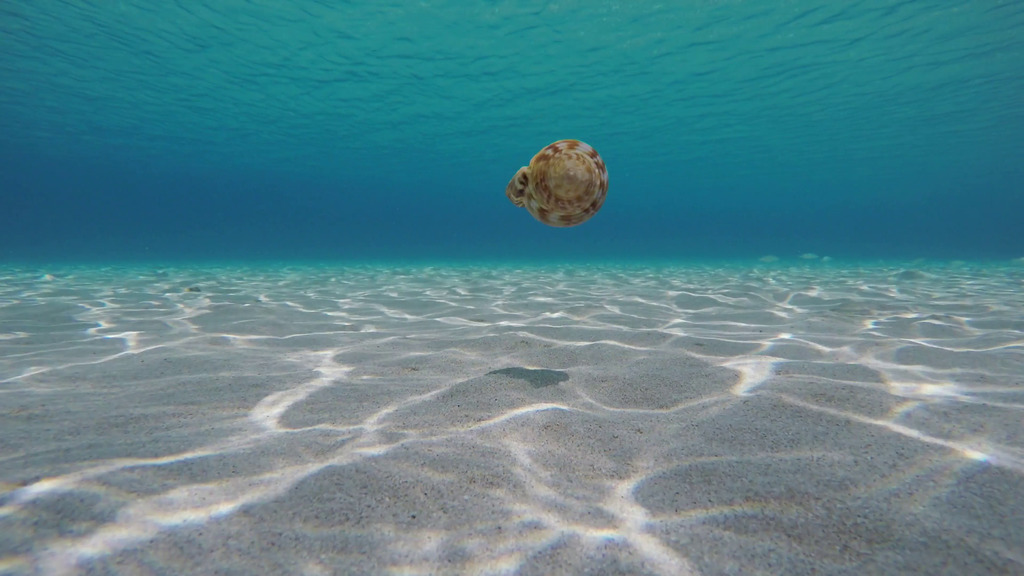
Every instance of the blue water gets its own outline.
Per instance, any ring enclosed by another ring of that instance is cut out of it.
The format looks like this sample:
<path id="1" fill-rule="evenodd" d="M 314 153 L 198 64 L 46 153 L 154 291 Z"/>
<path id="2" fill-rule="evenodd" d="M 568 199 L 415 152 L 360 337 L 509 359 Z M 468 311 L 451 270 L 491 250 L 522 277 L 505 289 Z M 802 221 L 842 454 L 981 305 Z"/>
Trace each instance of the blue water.
<path id="1" fill-rule="evenodd" d="M 696 1 L 667 3 L 573 0 L 355 2 L 325 1 L 5 0 L 0 9 L 0 261 L 484 259 L 670 259 L 794 257 L 807 252 L 839 258 L 1011 259 L 1024 256 L 1024 3 L 1011 1 Z M 504 197 L 507 180 L 545 144 L 572 137 L 593 144 L 608 164 L 611 185 L 606 205 L 591 221 L 570 230 L 546 228 Z"/>

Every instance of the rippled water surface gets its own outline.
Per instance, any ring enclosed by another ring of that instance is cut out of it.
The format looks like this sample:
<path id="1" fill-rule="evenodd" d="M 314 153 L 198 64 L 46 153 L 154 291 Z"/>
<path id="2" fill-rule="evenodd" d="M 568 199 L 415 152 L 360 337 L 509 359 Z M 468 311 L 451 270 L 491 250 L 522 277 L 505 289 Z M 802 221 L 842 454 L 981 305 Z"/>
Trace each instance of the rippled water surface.
<path id="1" fill-rule="evenodd" d="M 6 0 L 0 7 L 0 200 L 0 259 L 11 261 L 422 258 L 606 259 L 794 256 L 807 252 L 843 257 L 1009 259 L 1023 257 L 1024 152 L 1024 5 L 1017 1 L 863 0 L 857 2 L 708 0 L 654 3 L 595 0 L 439 0 L 408 2 L 69 0 Z M 507 202 L 504 185 L 541 147 L 566 137 L 593 144 L 609 166 L 610 188 L 606 205 L 593 220 L 572 231 L 546 229 Z"/>

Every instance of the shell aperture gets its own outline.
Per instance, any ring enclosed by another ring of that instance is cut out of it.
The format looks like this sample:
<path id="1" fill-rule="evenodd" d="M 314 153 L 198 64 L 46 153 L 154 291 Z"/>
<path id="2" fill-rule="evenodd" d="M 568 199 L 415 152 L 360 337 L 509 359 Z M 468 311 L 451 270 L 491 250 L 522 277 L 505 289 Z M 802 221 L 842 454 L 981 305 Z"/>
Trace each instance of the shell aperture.
<path id="1" fill-rule="evenodd" d="M 545 147 L 532 158 L 529 165 L 519 169 L 506 187 L 506 194 L 514 205 L 525 208 L 539 221 L 550 226 L 563 227 L 575 226 L 591 218 L 601 207 L 607 194 L 608 178 L 605 164 L 595 149 L 587 144 L 577 140 L 560 140 Z"/>

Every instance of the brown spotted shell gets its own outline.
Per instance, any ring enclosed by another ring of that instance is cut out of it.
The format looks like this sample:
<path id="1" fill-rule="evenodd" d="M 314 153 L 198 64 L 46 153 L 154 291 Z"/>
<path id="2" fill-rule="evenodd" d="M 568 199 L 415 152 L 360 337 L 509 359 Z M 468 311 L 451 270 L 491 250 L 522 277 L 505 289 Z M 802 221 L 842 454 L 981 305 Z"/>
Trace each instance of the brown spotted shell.
<path id="1" fill-rule="evenodd" d="M 529 165 L 519 169 L 506 187 L 506 195 L 517 207 L 524 207 L 539 221 L 550 226 L 565 227 L 577 225 L 591 218 L 601 207 L 604 202 L 608 187 L 608 177 L 605 164 L 595 149 L 583 142 L 576 140 L 560 140 L 547 146 L 534 156 Z"/>

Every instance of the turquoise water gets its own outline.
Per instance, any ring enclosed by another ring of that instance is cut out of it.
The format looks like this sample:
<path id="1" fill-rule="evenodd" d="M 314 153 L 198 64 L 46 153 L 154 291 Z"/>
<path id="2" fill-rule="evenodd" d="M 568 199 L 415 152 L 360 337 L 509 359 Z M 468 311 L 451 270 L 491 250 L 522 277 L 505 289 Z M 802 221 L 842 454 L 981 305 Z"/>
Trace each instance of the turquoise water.
<path id="1" fill-rule="evenodd" d="M 1024 158 L 1024 1 L 687 1 L 3 0 L 0 4 L 0 573 L 18 575 L 137 574 L 630 574 L 944 575 L 1024 573 Z M 508 201 L 505 185 L 540 149 L 559 139 L 582 139 L 601 153 L 611 179 L 606 203 L 593 218 L 574 228 L 548 228 Z"/>
<path id="2" fill-rule="evenodd" d="M 805 253 L 842 258 L 1012 259 L 1024 256 L 1024 160 L 1024 4 L 1010 1 L 690 2 L 518 1 L 346 2 L 242 0 L 215 2 L 9 0 L 0 5 L 0 255 L 3 261 L 486 259 L 615 259 L 795 258 Z M 599 151 L 609 167 L 610 191 L 603 209 L 592 220 L 572 229 L 547 229 L 505 199 L 505 183 L 544 145 L 564 137 L 585 140 Z"/>

